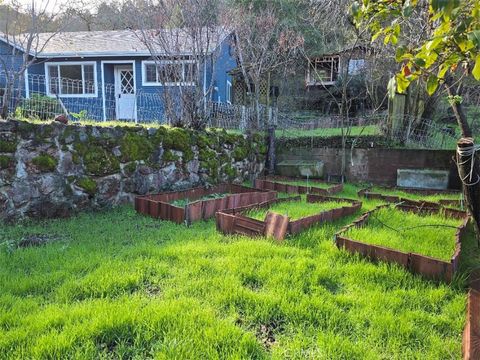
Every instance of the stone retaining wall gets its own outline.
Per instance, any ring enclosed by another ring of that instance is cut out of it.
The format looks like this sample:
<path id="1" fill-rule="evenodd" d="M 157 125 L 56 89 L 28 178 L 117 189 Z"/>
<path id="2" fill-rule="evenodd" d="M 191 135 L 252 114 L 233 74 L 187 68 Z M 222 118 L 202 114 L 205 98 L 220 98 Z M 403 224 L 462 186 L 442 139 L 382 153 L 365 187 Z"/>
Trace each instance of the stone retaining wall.
<path id="1" fill-rule="evenodd" d="M 80 209 L 99 209 L 133 201 L 135 195 L 143 195 L 168 190 L 175 190 L 227 181 L 242 182 L 251 175 L 258 175 L 263 169 L 267 149 L 263 138 L 256 135 L 251 142 L 242 135 L 228 134 L 224 131 L 211 131 L 201 132 L 176 128 L 114 127 L 67 125 L 56 123 L 35 124 L 21 121 L 0 121 L 0 220 L 12 220 L 28 217 L 48 217 L 67 216 Z"/>

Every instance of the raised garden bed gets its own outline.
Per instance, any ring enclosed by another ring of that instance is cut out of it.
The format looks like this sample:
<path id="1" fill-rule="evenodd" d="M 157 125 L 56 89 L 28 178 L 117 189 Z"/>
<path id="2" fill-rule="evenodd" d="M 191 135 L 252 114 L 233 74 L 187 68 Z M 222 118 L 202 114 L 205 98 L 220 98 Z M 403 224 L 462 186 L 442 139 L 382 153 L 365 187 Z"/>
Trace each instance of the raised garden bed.
<path id="1" fill-rule="evenodd" d="M 398 264 L 415 273 L 420 274 L 430 279 L 441 280 L 448 282 L 452 280 L 454 274 L 457 270 L 461 248 L 462 239 L 466 232 L 466 228 L 469 220 L 468 213 L 453 209 L 424 208 L 408 205 L 398 205 L 393 208 L 403 211 L 412 212 L 419 215 L 432 214 L 443 216 L 447 219 L 454 219 L 461 220 L 461 224 L 456 227 L 453 237 L 453 248 L 451 258 L 448 254 L 449 261 L 441 256 L 430 256 L 411 251 L 404 251 L 385 246 L 383 244 L 390 242 L 394 243 L 396 239 L 394 235 L 389 236 L 386 231 L 384 240 L 382 240 L 382 245 L 373 244 L 374 240 L 370 239 L 371 243 L 351 238 L 351 229 L 362 229 L 373 219 L 383 227 L 390 229 L 392 233 L 400 231 L 385 223 L 375 217 L 384 209 L 392 209 L 391 205 L 382 205 L 366 213 L 349 225 L 341 229 L 335 236 L 336 247 L 343 248 L 353 253 L 358 253 L 375 261 L 378 260 Z M 433 226 L 448 226 L 450 225 L 426 224 L 420 224 L 417 228 Z M 408 222 L 408 216 L 405 214 L 403 226 Z M 405 238 L 405 243 L 401 245 L 407 247 L 407 241 L 412 239 Z M 416 230 L 415 235 L 420 236 L 420 230 Z M 426 241 L 419 237 L 418 242 Z M 401 230 L 412 230 L 413 228 L 399 229 Z M 448 244 L 446 244 L 444 249 L 448 249 Z"/>
<path id="2" fill-rule="evenodd" d="M 326 196 L 341 192 L 343 189 L 343 184 L 335 184 L 311 180 L 307 181 L 303 179 L 280 177 L 268 177 L 255 180 L 255 188 L 264 190 L 268 190 L 292 194 L 317 194 Z"/>
<path id="3" fill-rule="evenodd" d="M 456 195 L 460 196 L 460 192 L 448 191 L 440 191 L 412 189 L 398 189 L 394 188 L 390 189 L 385 189 L 387 194 L 380 192 L 382 190 L 373 190 L 369 188 L 358 190 L 358 196 L 368 199 L 376 199 L 391 203 L 401 203 L 407 205 L 415 206 L 423 208 L 431 208 L 438 209 L 442 207 L 461 207 L 462 203 L 460 200 L 447 198 L 441 198 L 442 195 Z M 413 195 L 416 197 L 425 195 L 426 199 L 413 199 L 409 197 L 409 194 Z M 432 197 L 437 198 L 435 201 L 431 201 Z"/>
<path id="4" fill-rule="evenodd" d="M 476 289 L 471 288 L 468 294 L 467 303 L 467 313 L 465 329 L 464 328 L 462 345 L 463 351 L 463 358 L 471 360 L 476 359 L 480 359 L 480 291 Z"/>
<path id="5" fill-rule="evenodd" d="M 356 200 L 337 198 L 313 194 L 307 194 L 306 199 L 307 203 L 318 203 L 336 201 L 342 203 L 348 203 L 348 206 L 341 206 L 314 214 L 294 220 L 290 219 L 286 216 L 269 211 L 267 212 L 264 220 L 260 220 L 249 216 L 249 212 L 272 208 L 277 205 L 287 202 L 301 202 L 301 196 L 271 200 L 257 205 L 217 212 L 216 216 L 217 230 L 225 234 L 240 234 L 254 237 L 257 236 L 271 236 L 278 240 L 282 240 L 288 235 L 294 235 L 316 224 L 333 221 L 353 214 L 361 208 L 362 203 Z"/>
<path id="6" fill-rule="evenodd" d="M 239 185 L 231 184 L 221 184 L 210 188 L 202 187 L 194 188 L 182 191 L 170 192 L 144 196 L 139 196 L 135 198 L 135 208 L 137 212 L 164 220 L 172 221 L 179 224 L 184 223 L 188 224 L 202 219 L 206 220 L 214 216 L 216 212 L 220 210 L 231 209 L 253 205 L 276 199 L 277 193 L 273 191 L 264 191 Z"/>

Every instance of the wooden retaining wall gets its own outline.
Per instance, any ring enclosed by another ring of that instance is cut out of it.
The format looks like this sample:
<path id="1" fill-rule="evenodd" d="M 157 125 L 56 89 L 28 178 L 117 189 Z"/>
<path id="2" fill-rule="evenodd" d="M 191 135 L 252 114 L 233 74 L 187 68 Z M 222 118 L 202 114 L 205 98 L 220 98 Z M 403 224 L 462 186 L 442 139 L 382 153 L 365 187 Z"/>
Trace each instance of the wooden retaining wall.
<path id="1" fill-rule="evenodd" d="M 313 203 L 318 202 L 335 201 L 350 202 L 352 206 L 341 207 L 321 212 L 317 214 L 292 221 L 288 217 L 270 212 L 268 212 L 264 221 L 253 219 L 241 214 L 248 210 L 254 208 L 267 208 L 276 203 L 291 201 L 300 201 L 302 197 L 298 196 L 292 198 L 278 199 L 259 204 L 260 205 L 217 212 L 216 216 L 217 230 L 225 234 L 240 234 L 254 237 L 259 236 L 271 236 L 278 240 L 283 240 L 287 234 L 296 234 L 316 224 L 334 221 L 346 216 L 352 215 L 361 208 L 362 203 L 356 200 L 336 198 L 314 194 L 307 194 L 307 202 Z"/>
<path id="2" fill-rule="evenodd" d="M 335 241 L 338 248 L 342 248 L 353 253 L 358 253 L 374 261 L 383 261 L 391 263 L 395 263 L 405 268 L 414 273 L 420 274 L 426 278 L 451 282 L 454 274 L 458 269 L 462 243 L 463 238 L 466 233 L 469 220 L 468 213 L 454 209 L 445 209 L 445 216 L 452 217 L 463 220 L 462 224 L 458 226 L 455 236 L 456 240 L 455 245 L 455 250 L 450 262 L 415 253 L 408 253 L 398 250 L 382 246 L 365 243 L 348 238 L 343 235 L 352 227 L 362 227 L 367 223 L 372 213 L 384 207 L 388 207 L 390 205 L 382 205 L 364 214 L 351 224 L 344 227 L 335 234 Z M 395 207 L 401 210 L 419 213 L 437 213 L 442 209 L 426 208 L 420 208 L 410 205 L 401 205 Z"/>
<path id="3" fill-rule="evenodd" d="M 305 194 L 309 193 L 327 196 L 343 191 L 343 184 L 331 184 L 327 189 L 316 187 L 315 188 L 315 184 L 325 184 L 325 182 L 321 182 L 313 180 L 308 181 L 312 184 L 311 186 L 291 185 L 282 183 L 282 181 L 295 181 L 300 179 L 281 177 L 271 176 L 273 177 L 260 178 L 255 180 L 254 187 L 258 189 L 264 190 L 268 190 L 287 193 L 290 194 Z"/>
<path id="4" fill-rule="evenodd" d="M 221 184 L 211 188 L 200 187 L 176 192 L 168 192 L 145 196 L 139 196 L 135 198 L 135 207 L 136 211 L 142 214 L 151 216 L 159 219 L 172 221 L 180 224 L 185 222 L 188 224 L 202 219 L 206 220 L 214 216 L 217 211 L 221 210 L 237 208 L 260 203 L 270 200 L 276 199 L 276 192 L 269 191 L 265 191 L 233 184 Z M 216 193 L 229 193 L 231 194 L 220 198 L 195 201 L 195 200 Z M 193 201 L 182 207 L 176 206 L 170 203 L 174 200 L 188 199 Z"/>

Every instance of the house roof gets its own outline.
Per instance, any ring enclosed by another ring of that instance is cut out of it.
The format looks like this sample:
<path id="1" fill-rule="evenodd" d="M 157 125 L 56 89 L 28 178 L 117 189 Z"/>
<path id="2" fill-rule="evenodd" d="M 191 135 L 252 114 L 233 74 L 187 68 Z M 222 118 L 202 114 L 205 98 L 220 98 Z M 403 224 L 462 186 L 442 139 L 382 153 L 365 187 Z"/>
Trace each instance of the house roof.
<path id="1" fill-rule="evenodd" d="M 65 57 L 110 56 L 149 56 L 153 53 L 160 55 L 192 55 L 194 51 L 198 53 L 202 50 L 208 52 L 214 51 L 218 46 L 230 33 L 227 29 L 218 27 L 213 29 L 203 29 L 197 32 L 201 34 L 200 41 L 193 40 L 186 29 L 148 30 L 143 31 L 137 30 L 98 31 L 80 32 L 39 33 L 38 38 L 33 41 L 36 45 L 30 54 L 40 58 Z M 6 37 L 0 34 L 0 39 L 20 49 L 22 41 L 7 41 Z M 144 39 L 148 39 L 152 52 L 146 45 Z M 21 39 L 20 35 L 17 39 Z"/>

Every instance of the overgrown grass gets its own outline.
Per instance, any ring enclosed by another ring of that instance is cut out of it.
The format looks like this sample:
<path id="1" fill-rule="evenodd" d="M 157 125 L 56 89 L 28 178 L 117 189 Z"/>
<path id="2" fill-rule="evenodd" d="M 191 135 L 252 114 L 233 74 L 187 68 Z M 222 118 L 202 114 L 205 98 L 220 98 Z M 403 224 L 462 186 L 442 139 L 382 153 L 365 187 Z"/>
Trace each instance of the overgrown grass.
<path id="1" fill-rule="evenodd" d="M 342 136 L 342 128 L 340 127 L 338 128 L 322 128 L 306 130 L 296 129 L 290 129 L 276 130 L 276 136 L 279 137 L 293 138 L 302 137 L 325 137 Z M 347 129 L 343 129 L 343 134 L 347 136 L 364 136 L 381 135 L 381 129 L 376 125 L 369 125 L 367 126 L 352 126 L 347 133 Z"/>
<path id="2" fill-rule="evenodd" d="M 461 357 L 461 334 L 464 323 L 466 295 L 461 283 L 451 286 L 427 281 L 398 267 L 382 263 L 375 264 L 336 248 L 332 241 L 334 233 L 357 216 L 312 228 L 280 245 L 272 240 L 220 235 L 215 229 L 214 221 L 196 223 L 190 228 L 138 215 L 129 207 L 122 207 L 111 211 L 85 214 L 66 220 L 56 220 L 0 227 L 0 355 L 5 359 L 84 358 L 271 359 L 441 359 Z M 55 241 L 42 247 L 16 248 L 22 238 L 33 234 L 47 234 Z M 472 236 L 466 245 L 468 269 L 480 263 L 475 241 Z M 348 185 L 340 196 L 353 197 L 358 188 Z M 379 202 L 366 201 L 363 208 L 370 209 Z"/>
<path id="3" fill-rule="evenodd" d="M 303 180 L 286 180 L 274 179 L 276 180 L 271 180 L 273 181 L 282 184 L 299 186 L 303 186 L 312 188 L 313 187 L 317 188 L 326 189 L 333 186 L 333 184 L 324 182 L 315 181 L 315 180 L 311 181 Z"/>
<path id="4" fill-rule="evenodd" d="M 435 194 L 428 195 L 417 193 L 411 193 L 404 191 L 400 189 L 388 189 L 380 187 L 373 187 L 370 191 L 376 193 L 380 193 L 386 195 L 392 195 L 397 196 L 408 199 L 415 200 L 422 200 L 432 202 L 438 202 L 441 200 L 462 200 L 464 196 L 460 193 L 444 193 L 440 192 Z"/>
<path id="5" fill-rule="evenodd" d="M 264 220 L 268 211 L 288 216 L 292 220 L 297 220 L 301 218 L 321 213 L 323 211 L 327 211 L 335 208 L 339 208 L 345 206 L 351 206 L 351 203 L 338 201 L 330 201 L 318 203 L 307 203 L 304 199 L 301 201 L 292 201 L 277 203 L 268 208 L 256 209 L 248 211 L 245 216 L 260 220 Z"/>
<path id="6" fill-rule="evenodd" d="M 437 258 L 443 260 L 449 261 L 454 253 L 455 249 L 455 239 L 456 227 L 460 225 L 462 221 L 446 217 L 441 214 L 422 215 L 411 212 L 406 212 L 390 207 L 381 209 L 372 213 L 367 223 L 362 227 L 352 227 L 347 231 L 346 236 L 352 239 L 370 244 L 379 245 L 399 250 L 405 252 L 414 252 L 419 254 Z"/>

